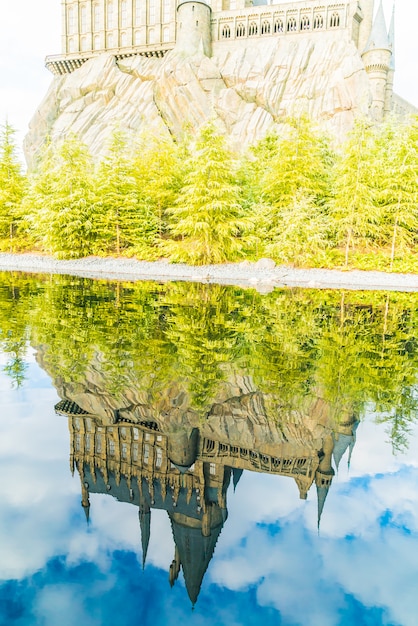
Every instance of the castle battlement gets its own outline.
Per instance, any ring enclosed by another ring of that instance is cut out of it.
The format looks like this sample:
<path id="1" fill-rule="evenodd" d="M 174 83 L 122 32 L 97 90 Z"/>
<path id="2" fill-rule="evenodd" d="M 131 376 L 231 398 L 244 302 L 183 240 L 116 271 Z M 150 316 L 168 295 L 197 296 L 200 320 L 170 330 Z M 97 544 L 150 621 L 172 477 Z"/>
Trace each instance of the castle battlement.
<path id="1" fill-rule="evenodd" d="M 345 30 L 354 42 L 358 43 L 362 14 L 357 2 L 352 1 L 337 3 L 329 0 L 320 4 L 315 0 L 285 3 L 251 5 L 248 0 L 213 0 L 212 5 L 202 2 L 182 2 L 177 5 L 175 0 L 63 0 L 62 7 L 63 34 L 62 39 L 62 54 L 46 57 L 46 67 L 56 75 L 70 73 L 79 67 L 87 60 L 104 52 L 110 52 L 118 59 L 136 55 L 162 57 L 175 46 L 181 36 L 183 40 L 193 35 L 190 23 L 185 23 L 186 33 L 181 33 L 183 6 L 191 4 L 191 11 L 201 12 L 208 8 L 208 29 L 207 38 L 211 45 L 234 46 L 246 46 L 257 38 L 276 38 L 314 35 L 319 36 L 326 31 Z M 206 27 L 201 18 L 194 21 L 200 31 Z"/>

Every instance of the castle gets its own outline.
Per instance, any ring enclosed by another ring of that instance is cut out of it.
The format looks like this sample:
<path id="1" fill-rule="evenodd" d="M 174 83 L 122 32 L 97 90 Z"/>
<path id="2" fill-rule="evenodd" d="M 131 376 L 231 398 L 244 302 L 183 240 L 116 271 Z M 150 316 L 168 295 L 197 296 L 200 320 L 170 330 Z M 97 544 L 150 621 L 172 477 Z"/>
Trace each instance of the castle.
<path id="1" fill-rule="evenodd" d="M 301 499 L 306 499 L 312 484 L 316 485 L 318 513 L 318 529 L 326 498 L 335 472 L 332 463 L 337 467 L 348 449 L 350 458 L 356 439 L 357 420 L 353 414 L 319 427 L 320 437 L 314 441 L 302 424 L 291 426 L 285 441 L 271 424 L 271 440 L 269 446 L 263 445 L 253 435 L 251 447 L 225 436 L 221 439 L 202 423 L 199 427 L 184 424 L 173 429 L 162 416 L 139 421 L 135 410 L 114 413 L 113 419 L 86 411 L 72 400 L 64 399 L 55 406 L 56 413 L 68 417 L 70 436 L 70 464 L 72 473 L 77 470 L 80 478 L 82 499 L 81 503 L 88 521 L 90 516 L 90 494 L 98 493 L 107 494 L 138 507 L 142 549 L 142 563 L 144 568 L 150 539 L 152 509 L 165 510 L 169 516 L 175 546 L 174 557 L 168 568 L 170 585 L 174 584 L 182 569 L 187 591 L 192 604 L 196 603 L 204 576 L 227 517 L 226 493 L 231 481 L 236 488 L 244 470 L 273 474 L 290 478 L 295 481 Z M 254 419 L 258 421 L 263 410 L 263 396 L 253 395 L 250 404 Z M 314 421 L 323 419 L 326 406 L 318 399 L 312 406 Z"/>
<path id="2" fill-rule="evenodd" d="M 257 142 L 271 131 L 281 133 L 287 117 L 308 116 L 339 142 L 344 140 L 357 117 L 368 117 L 378 123 L 391 112 L 400 115 L 417 114 L 418 110 L 393 92 L 395 64 L 394 45 L 394 14 L 387 29 L 381 0 L 376 13 L 373 0 L 322 1 L 306 0 L 289 3 L 266 4 L 266 0 L 212 0 L 212 6 L 202 0 L 114 0 L 62 0 L 62 54 L 47 57 L 46 64 L 54 76 L 50 89 L 33 118 L 24 145 L 29 166 L 46 140 L 59 141 L 69 133 L 76 133 L 95 157 L 100 158 L 106 151 L 113 130 L 117 124 L 134 137 L 145 131 L 166 138 L 182 138 L 185 130 L 195 132 L 210 120 L 216 124 L 218 131 L 228 136 L 231 146 L 237 150 Z"/>
<path id="3" fill-rule="evenodd" d="M 191 56 L 199 50 L 209 57 L 216 56 L 218 51 L 251 46 L 257 54 L 257 40 L 310 37 L 319 38 L 330 31 L 353 42 L 360 54 L 370 81 L 371 99 L 369 106 L 371 117 L 379 122 L 389 111 L 407 112 L 410 106 L 393 94 L 394 58 L 394 9 L 390 25 L 387 31 L 381 0 L 374 18 L 374 0 L 349 0 L 344 2 L 307 0 L 288 3 L 270 3 L 266 0 L 212 0 L 211 4 L 201 0 L 154 0 L 62 0 L 62 55 L 47 58 L 46 64 L 52 73 L 60 75 L 74 71 L 89 59 L 104 52 L 111 52 L 117 60 L 137 55 L 149 57 L 164 57 L 168 51 L 175 49 Z"/>

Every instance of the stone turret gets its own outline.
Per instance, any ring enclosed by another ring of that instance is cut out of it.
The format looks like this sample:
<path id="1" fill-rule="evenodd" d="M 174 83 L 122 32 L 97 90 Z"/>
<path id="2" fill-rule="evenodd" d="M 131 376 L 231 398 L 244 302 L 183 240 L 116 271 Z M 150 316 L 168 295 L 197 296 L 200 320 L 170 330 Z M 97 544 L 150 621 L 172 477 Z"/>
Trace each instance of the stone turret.
<path id="1" fill-rule="evenodd" d="M 188 55 L 193 55 L 200 51 L 207 56 L 211 57 L 211 7 L 203 1 L 186 0 L 178 4 L 177 11 L 177 33 L 175 49 Z"/>
<path id="2" fill-rule="evenodd" d="M 387 90 L 388 78 L 392 57 L 392 53 L 389 42 L 383 10 L 382 2 L 381 0 L 365 50 L 362 55 L 366 71 L 368 73 L 370 82 L 372 99 L 370 107 L 370 115 L 374 121 L 379 122 L 383 120 L 386 104 L 388 97 Z"/>

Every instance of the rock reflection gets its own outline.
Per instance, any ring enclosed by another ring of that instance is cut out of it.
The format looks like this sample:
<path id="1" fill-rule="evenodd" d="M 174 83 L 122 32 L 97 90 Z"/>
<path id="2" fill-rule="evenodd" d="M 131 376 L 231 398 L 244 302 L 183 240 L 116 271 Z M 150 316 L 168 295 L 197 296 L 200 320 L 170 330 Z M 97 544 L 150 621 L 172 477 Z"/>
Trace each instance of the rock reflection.
<path id="1" fill-rule="evenodd" d="M 71 468 L 80 474 L 82 505 L 89 520 L 91 493 L 110 494 L 119 500 L 138 506 L 144 568 L 150 538 L 152 509 L 166 510 L 170 519 L 175 548 L 174 556 L 169 569 L 169 583 L 173 585 L 182 569 L 189 598 L 194 605 L 197 600 L 203 579 L 227 516 L 226 494 L 231 481 L 235 488 L 244 470 L 287 476 L 296 482 L 300 498 L 305 499 L 312 484 L 316 485 L 318 509 L 318 527 L 335 471 L 345 453 L 350 457 L 353 449 L 358 421 L 354 414 L 348 414 L 336 420 L 330 406 L 321 397 L 307 396 L 301 410 L 291 410 L 277 422 L 269 419 L 265 408 L 270 399 L 254 387 L 250 378 L 237 376 L 224 385 L 220 400 L 214 403 L 205 421 L 191 413 L 186 396 L 174 386 L 165 393 L 165 411 L 139 405 L 115 411 L 110 415 L 104 393 L 96 396 L 96 414 L 88 411 L 67 396 L 54 407 L 57 413 L 68 417 L 71 437 Z"/>

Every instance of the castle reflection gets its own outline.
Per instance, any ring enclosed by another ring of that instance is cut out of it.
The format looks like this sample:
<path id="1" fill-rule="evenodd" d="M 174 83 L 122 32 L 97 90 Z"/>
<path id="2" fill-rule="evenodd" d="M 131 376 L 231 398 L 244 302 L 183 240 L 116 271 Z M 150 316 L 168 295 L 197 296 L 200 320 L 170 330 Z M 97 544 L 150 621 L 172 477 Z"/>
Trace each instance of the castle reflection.
<path id="1" fill-rule="evenodd" d="M 69 418 L 71 468 L 79 473 L 81 483 L 82 505 L 89 520 L 91 493 L 109 494 L 119 500 L 138 506 L 144 568 L 150 538 L 152 509 L 164 509 L 169 516 L 175 545 L 174 557 L 169 569 L 169 583 L 173 585 L 182 569 L 189 598 L 193 604 L 197 601 L 203 579 L 227 516 L 226 492 L 231 482 L 236 486 L 244 470 L 287 476 L 295 481 L 301 498 L 305 500 L 312 485 L 316 485 L 318 508 L 318 527 L 332 479 L 344 454 L 350 459 L 354 445 L 358 419 L 349 411 L 335 419 L 333 409 L 320 397 L 307 396 L 297 410 L 288 408 L 280 411 L 280 417 L 272 421 L 266 408 L 270 399 L 253 388 L 247 378 L 237 378 L 225 388 L 221 401 L 214 404 L 204 420 L 193 415 L 190 411 L 182 393 L 169 392 L 170 410 L 151 411 L 125 403 L 122 410 L 86 410 L 86 406 L 103 407 L 103 401 L 92 402 L 92 394 L 78 396 L 79 405 L 64 392 L 61 397 L 68 396 L 56 405 L 56 412 Z"/>

